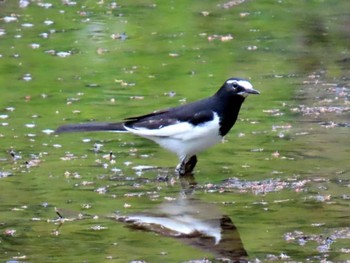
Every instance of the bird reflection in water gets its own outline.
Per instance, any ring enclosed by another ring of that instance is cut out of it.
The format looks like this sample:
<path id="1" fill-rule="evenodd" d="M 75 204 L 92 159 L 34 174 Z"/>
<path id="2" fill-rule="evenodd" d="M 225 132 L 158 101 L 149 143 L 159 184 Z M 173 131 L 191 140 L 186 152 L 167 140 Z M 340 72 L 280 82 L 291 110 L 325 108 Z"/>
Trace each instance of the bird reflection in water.
<path id="1" fill-rule="evenodd" d="M 182 189 L 178 198 L 174 201 L 166 201 L 151 211 L 125 216 L 116 216 L 116 220 L 126 223 L 128 227 L 138 230 L 149 231 L 175 238 L 189 245 L 196 247 L 214 254 L 218 258 L 224 258 L 234 262 L 248 262 L 245 258 L 247 254 L 237 229 L 233 222 L 227 215 L 223 215 L 214 204 L 204 202 L 194 197 L 193 194 L 196 184 L 193 174 L 189 173 L 179 178 Z"/>

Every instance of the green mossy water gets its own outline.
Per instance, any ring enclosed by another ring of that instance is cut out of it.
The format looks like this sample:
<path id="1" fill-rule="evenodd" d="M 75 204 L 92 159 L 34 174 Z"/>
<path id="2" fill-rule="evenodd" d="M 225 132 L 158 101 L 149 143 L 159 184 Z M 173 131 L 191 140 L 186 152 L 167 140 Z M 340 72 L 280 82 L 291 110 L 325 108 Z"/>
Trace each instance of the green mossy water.
<path id="1" fill-rule="evenodd" d="M 52 8 L 43 8 L 35 0 L 27 8 L 18 8 L 18 1 L 7 0 L 0 4 L 0 56 L 0 146 L 0 187 L 0 259 L 5 262 L 13 260 L 29 262 L 129 262 L 136 260 L 151 262 L 180 262 L 207 257 L 215 261 L 213 253 L 186 245 L 175 239 L 150 232 L 132 230 L 111 218 L 115 213 L 123 215 L 151 210 L 169 198 L 177 198 L 181 189 L 178 181 L 174 184 L 155 180 L 160 175 L 176 179 L 173 171 L 177 158 L 151 142 L 125 134 L 94 133 L 57 135 L 43 133 L 64 124 L 94 120 L 114 121 L 195 100 L 213 94 L 229 76 L 249 78 L 261 96 L 250 96 L 244 104 L 238 122 L 224 142 L 200 154 L 196 172 L 197 189 L 194 196 L 204 202 L 215 205 L 232 220 L 238 229 L 249 259 L 292 261 L 319 261 L 323 259 L 338 262 L 348 260 L 349 222 L 349 127 L 324 128 L 318 121 L 346 122 L 350 114 L 347 108 L 348 92 L 333 103 L 344 102 L 342 113 L 332 115 L 302 116 L 299 105 L 310 105 L 326 99 L 328 87 L 348 87 L 349 29 L 348 1 L 327 2 L 321 1 L 248 1 L 232 6 L 222 1 L 130 1 L 120 1 L 115 9 L 112 1 L 78 1 L 74 6 L 51 0 Z M 83 219 L 64 223 L 57 231 L 55 207 L 63 209 L 62 216 L 76 218 L 79 212 L 87 214 Z M 286 234 L 301 230 L 310 241 L 301 246 L 296 239 L 287 240 Z M 321 236 L 336 239 L 327 251 L 320 251 Z M 316 83 L 305 84 L 312 74 L 320 74 L 321 89 Z M 239 178 L 243 188 L 223 184 L 229 178 Z M 138 172 L 132 168 L 139 165 L 155 166 L 159 168 Z M 116 157 L 114 162 L 104 158 L 111 150 Z M 4 18 L 11 15 L 18 20 L 6 23 Z M 57 52 L 71 52 L 67 57 L 57 56 Z M 99 152 L 94 150 L 94 144 L 103 144 Z M 125 31 L 127 37 L 124 41 L 118 37 Z M 268 186 L 273 183 L 272 191 L 260 189 Z M 311 240 L 314 236 L 320 236 L 320 243 Z M 346 232 L 337 238 L 335 231 Z M 39 48 L 31 48 L 33 43 L 41 44 Z M 46 20 L 54 21 L 53 25 L 45 25 Z M 41 33 L 48 33 L 48 38 L 42 38 Z M 22 158 L 11 156 L 10 150 Z M 106 229 L 93 230 L 95 225 Z M 32 80 L 24 81 L 25 75 Z"/>

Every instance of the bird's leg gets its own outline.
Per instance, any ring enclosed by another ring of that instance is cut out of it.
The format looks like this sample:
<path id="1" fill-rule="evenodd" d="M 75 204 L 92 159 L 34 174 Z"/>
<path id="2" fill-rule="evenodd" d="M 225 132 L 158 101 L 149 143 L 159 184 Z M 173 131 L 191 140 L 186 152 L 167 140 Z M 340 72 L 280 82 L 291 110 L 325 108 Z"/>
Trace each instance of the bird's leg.
<path id="1" fill-rule="evenodd" d="M 187 174 L 192 173 L 193 170 L 196 165 L 197 161 L 197 159 L 196 155 L 194 155 L 189 158 L 189 159 L 185 157 L 181 161 L 177 166 L 176 168 L 176 172 L 180 175 L 178 176 L 183 176 Z"/>
<path id="2" fill-rule="evenodd" d="M 186 175 L 188 173 L 192 173 L 197 163 L 197 159 L 196 155 L 192 155 L 194 156 L 191 156 L 189 160 L 186 162 L 185 167 L 185 171 Z"/>

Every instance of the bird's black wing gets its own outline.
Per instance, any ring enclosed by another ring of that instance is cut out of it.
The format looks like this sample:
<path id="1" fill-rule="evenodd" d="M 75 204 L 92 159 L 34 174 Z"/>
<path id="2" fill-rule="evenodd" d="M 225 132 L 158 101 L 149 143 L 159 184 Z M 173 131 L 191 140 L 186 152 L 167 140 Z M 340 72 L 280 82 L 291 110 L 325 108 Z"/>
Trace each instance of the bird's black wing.
<path id="1" fill-rule="evenodd" d="M 160 129 L 164 127 L 177 124 L 183 122 L 187 122 L 195 126 L 204 123 L 208 121 L 213 120 L 214 116 L 212 111 L 207 109 L 208 103 L 210 103 L 211 98 L 207 98 L 202 100 L 187 104 L 159 111 L 154 112 L 149 114 L 138 116 L 125 119 L 125 126 L 130 128 L 143 129 Z"/>
<path id="2" fill-rule="evenodd" d="M 200 125 L 209 121 L 213 120 L 214 116 L 214 112 L 211 110 L 204 110 L 195 114 L 189 118 L 188 119 L 187 121 L 193 125 Z"/>
<path id="3" fill-rule="evenodd" d="M 126 118 L 124 124 L 126 127 L 140 129 L 140 128 L 153 129 L 157 129 L 177 123 L 177 119 L 174 118 L 169 116 L 169 110 L 164 110 L 160 111 L 157 111 L 149 114 L 138 116 Z"/>
<path id="4" fill-rule="evenodd" d="M 200 111 L 193 111 L 193 108 L 184 107 L 174 108 L 167 110 L 156 112 L 149 114 L 136 117 L 127 118 L 124 124 L 127 127 L 135 129 L 148 129 L 152 130 L 161 129 L 165 127 L 178 124 L 182 122 L 188 122 L 194 126 L 199 125 L 208 121 L 213 120 L 214 116 L 212 110 L 201 109 L 197 109 Z"/>
<path id="5" fill-rule="evenodd" d="M 155 111 L 151 113 L 143 115 L 136 116 L 124 118 L 125 122 L 135 122 L 139 121 L 143 119 L 147 119 L 152 117 L 156 117 L 157 115 L 161 115 L 165 113 L 169 112 L 169 109 L 164 110 L 156 111 Z"/>

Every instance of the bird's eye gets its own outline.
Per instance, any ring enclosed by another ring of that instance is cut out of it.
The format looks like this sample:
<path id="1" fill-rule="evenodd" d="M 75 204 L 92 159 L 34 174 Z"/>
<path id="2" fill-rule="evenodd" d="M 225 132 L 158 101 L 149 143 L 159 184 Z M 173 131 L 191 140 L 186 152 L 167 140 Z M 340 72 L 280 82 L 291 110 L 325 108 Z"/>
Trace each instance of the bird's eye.
<path id="1" fill-rule="evenodd" d="M 237 82 L 236 81 L 232 83 L 232 87 L 234 88 L 238 88 L 239 86 Z"/>

